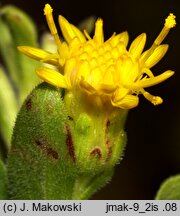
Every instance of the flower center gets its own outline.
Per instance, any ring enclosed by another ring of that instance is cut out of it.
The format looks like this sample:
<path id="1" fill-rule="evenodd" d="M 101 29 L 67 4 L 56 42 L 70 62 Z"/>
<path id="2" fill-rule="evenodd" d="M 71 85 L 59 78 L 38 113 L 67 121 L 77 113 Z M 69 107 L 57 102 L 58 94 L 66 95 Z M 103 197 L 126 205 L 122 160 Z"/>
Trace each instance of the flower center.
<path id="1" fill-rule="evenodd" d="M 66 61 L 65 72 L 66 76 L 71 70 L 71 83 L 75 85 L 74 81 L 79 82 L 83 77 L 88 83 L 93 84 L 94 88 L 98 88 L 99 83 L 105 83 L 107 80 L 107 84 L 113 84 L 118 85 L 117 75 L 119 72 L 118 68 L 118 64 L 123 66 L 123 61 L 129 56 L 124 43 L 120 39 L 113 35 L 109 40 L 102 44 L 97 44 L 95 40 L 92 39 L 83 44 L 81 44 L 77 47 L 73 46 L 74 40 L 70 45 L 71 49 L 70 52 L 71 54 L 68 60 Z"/>

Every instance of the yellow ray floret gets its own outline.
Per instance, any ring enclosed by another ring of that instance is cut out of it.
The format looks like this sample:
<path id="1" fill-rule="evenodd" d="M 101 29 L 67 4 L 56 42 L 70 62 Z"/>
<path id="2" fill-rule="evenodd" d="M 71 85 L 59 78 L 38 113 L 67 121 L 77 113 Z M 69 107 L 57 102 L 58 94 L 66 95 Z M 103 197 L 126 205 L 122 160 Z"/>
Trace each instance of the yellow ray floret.
<path id="1" fill-rule="evenodd" d="M 155 76 L 150 69 L 161 60 L 168 50 L 168 45 L 164 44 L 161 44 L 167 35 L 170 29 L 176 25 L 175 17 L 172 13 L 166 18 L 164 26 L 152 45 L 148 50 L 144 51 L 146 40 L 146 35 L 144 32 L 133 41 L 128 50 L 127 47 L 129 37 L 127 32 L 123 32 L 119 34 L 114 33 L 107 41 L 104 41 L 103 24 L 103 19 L 96 20 L 94 36 L 91 38 L 85 29 L 83 34 L 79 29 L 67 21 L 63 16 L 59 15 L 59 24 L 65 41 L 61 41 L 59 37 L 52 13 L 53 11 L 50 5 L 46 4 L 44 9 L 44 13 L 51 33 L 54 37 L 57 47 L 57 53 L 50 53 L 37 48 L 33 48 L 25 46 L 17 48 L 22 52 L 30 57 L 40 61 L 54 65 L 61 71 L 56 71 L 43 67 L 37 69 L 36 72 L 39 77 L 45 81 L 55 86 L 68 89 L 70 91 L 76 91 L 83 92 L 93 98 L 93 94 L 97 99 L 97 95 L 103 101 L 109 102 L 112 106 L 124 109 L 129 109 L 137 106 L 139 102 L 138 94 L 142 94 L 148 101 L 155 105 L 161 104 L 163 101 L 161 97 L 152 95 L 143 89 L 160 83 L 171 77 L 174 73 L 173 71 L 169 70 L 159 75 Z"/>
<path id="2" fill-rule="evenodd" d="M 64 76 L 58 72 L 53 70 L 49 68 L 43 67 L 39 67 L 41 68 L 37 68 L 36 71 L 37 75 L 42 79 L 50 84 L 63 88 L 67 88 L 67 89 L 71 87 L 68 84 L 68 82 Z"/>
<path id="3" fill-rule="evenodd" d="M 36 60 L 45 62 L 46 63 L 52 64 L 53 65 L 58 66 L 59 62 L 58 64 L 58 57 L 59 57 L 57 53 L 54 54 L 43 50 L 38 48 L 36 48 L 25 46 L 20 46 L 19 45 L 18 50 L 30 57 Z"/>

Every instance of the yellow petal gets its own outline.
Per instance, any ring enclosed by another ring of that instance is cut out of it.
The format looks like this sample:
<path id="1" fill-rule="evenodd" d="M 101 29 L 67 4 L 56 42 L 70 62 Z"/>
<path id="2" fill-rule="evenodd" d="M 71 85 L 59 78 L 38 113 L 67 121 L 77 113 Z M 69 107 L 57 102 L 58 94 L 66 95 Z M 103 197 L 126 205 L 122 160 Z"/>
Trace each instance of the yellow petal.
<path id="1" fill-rule="evenodd" d="M 140 81 L 141 79 L 145 74 L 149 77 L 151 78 L 154 77 L 154 76 L 151 70 L 147 68 L 143 68 L 142 71 L 142 77 L 139 78 Z"/>
<path id="2" fill-rule="evenodd" d="M 157 64 L 164 56 L 165 55 L 167 51 L 169 46 L 165 44 L 163 45 L 158 46 L 150 56 L 145 62 L 145 67 L 150 68 Z"/>
<path id="3" fill-rule="evenodd" d="M 89 94 L 94 94 L 96 91 L 96 89 L 90 85 L 87 81 L 85 81 L 83 77 L 82 77 L 79 83 L 79 85 L 81 89 Z"/>
<path id="4" fill-rule="evenodd" d="M 59 22 L 62 33 L 64 38 L 68 43 L 75 37 L 76 37 L 76 34 L 75 34 L 71 25 L 64 17 L 60 15 L 59 18 Z"/>
<path id="5" fill-rule="evenodd" d="M 154 105 L 159 105 L 163 103 L 163 99 L 161 97 L 152 95 L 149 93 L 145 91 L 144 90 L 143 95 L 144 97 Z"/>
<path id="6" fill-rule="evenodd" d="M 68 58 L 69 54 L 69 48 L 66 42 L 65 41 L 63 42 L 62 43 L 60 47 L 60 51 L 59 54 L 60 58 L 64 59 Z"/>
<path id="7" fill-rule="evenodd" d="M 134 58 L 139 58 L 144 48 L 146 40 L 146 35 L 147 34 L 143 33 L 136 38 L 135 39 L 132 43 L 129 49 L 129 51 Z"/>
<path id="8" fill-rule="evenodd" d="M 99 84 L 99 89 L 97 90 L 103 94 L 112 94 L 117 88 L 117 86 L 105 84 Z"/>
<path id="9" fill-rule="evenodd" d="M 99 67 L 95 67 L 91 72 L 91 74 L 88 79 L 88 82 L 92 84 L 96 89 L 99 88 L 99 83 L 102 83 L 102 72 L 100 68 Z"/>
<path id="10" fill-rule="evenodd" d="M 104 41 L 103 25 L 103 20 L 99 18 L 96 22 L 95 25 L 95 30 L 94 37 L 93 37 L 96 41 L 98 44 L 102 44 Z"/>
<path id="11" fill-rule="evenodd" d="M 52 85 L 63 88 L 70 88 L 70 85 L 69 87 L 66 81 L 66 79 L 63 75 L 56 71 L 48 68 L 42 67 L 39 68 L 37 68 L 36 71 L 37 75 L 43 80 Z"/>
<path id="12" fill-rule="evenodd" d="M 81 45 L 81 44 L 78 38 L 76 37 L 74 38 L 73 38 L 69 44 L 69 49 L 71 53 L 71 55 L 75 54 L 75 56 L 78 51 Z"/>
<path id="13" fill-rule="evenodd" d="M 85 42 L 86 40 L 84 36 L 80 30 L 78 29 L 73 25 L 68 22 L 64 17 L 60 15 L 59 18 L 59 22 L 62 33 L 65 40 L 66 40 L 69 44 L 71 40 L 76 37 L 82 42 Z"/>
<path id="14" fill-rule="evenodd" d="M 116 90 L 113 95 L 112 98 L 113 102 L 115 103 L 121 101 L 130 91 L 130 90 L 123 87 L 117 89 Z"/>
<path id="15" fill-rule="evenodd" d="M 117 72 L 114 65 L 110 65 L 105 71 L 102 76 L 103 83 L 106 84 L 113 85 L 114 83 L 118 84 L 117 76 Z"/>
<path id="16" fill-rule="evenodd" d="M 77 63 L 75 58 L 69 58 L 71 59 L 67 60 L 64 68 L 64 74 L 66 78 L 66 81 L 67 79 L 69 85 L 73 84 L 71 85 L 73 85 L 77 79 Z"/>
<path id="17" fill-rule="evenodd" d="M 132 95 L 126 95 L 124 98 L 118 101 L 115 101 L 115 103 L 112 99 L 111 101 L 112 105 L 116 107 L 118 107 L 124 109 L 129 109 L 133 108 L 137 106 L 139 102 L 139 100 L 138 96 Z"/>
<path id="18" fill-rule="evenodd" d="M 43 50 L 42 49 L 26 46 L 17 46 L 18 50 L 29 57 L 30 57 L 36 60 L 41 61 L 54 65 L 58 66 L 58 54 L 54 54 Z"/>
<path id="19" fill-rule="evenodd" d="M 86 81 L 88 79 L 91 73 L 91 71 L 90 66 L 88 61 L 84 60 L 82 60 L 79 65 L 78 72 L 78 78 L 79 78 L 83 77 Z"/>
<path id="20" fill-rule="evenodd" d="M 127 31 L 125 31 L 121 33 L 116 36 L 117 37 L 118 36 L 119 37 L 119 41 L 124 43 L 125 47 L 127 46 L 129 40 L 129 36 Z"/>
<path id="21" fill-rule="evenodd" d="M 75 34 L 78 38 L 80 41 L 81 42 L 83 43 L 86 42 L 86 39 L 83 33 L 75 26 L 71 24 L 71 26 Z"/>
<path id="22" fill-rule="evenodd" d="M 129 36 L 127 31 L 123 32 L 117 35 L 115 35 L 115 32 L 110 39 L 105 42 L 106 43 L 110 43 L 112 47 L 116 48 L 115 47 L 120 43 L 123 43 L 126 48 L 127 45 L 129 40 Z"/>
<path id="23" fill-rule="evenodd" d="M 174 73 L 173 71 L 169 70 L 157 76 L 150 78 L 143 79 L 137 82 L 136 82 L 135 86 L 136 85 L 140 88 L 144 88 L 152 86 L 160 83 L 171 77 Z M 133 89 L 133 86 L 132 87 Z"/>
<path id="24" fill-rule="evenodd" d="M 125 58 L 121 60 L 123 61 L 118 61 L 117 63 L 117 67 L 119 72 L 120 84 L 125 85 L 131 85 L 136 79 L 139 73 L 139 66 L 138 64 L 133 62 L 131 58 L 127 57 L 125 57 Z"/>

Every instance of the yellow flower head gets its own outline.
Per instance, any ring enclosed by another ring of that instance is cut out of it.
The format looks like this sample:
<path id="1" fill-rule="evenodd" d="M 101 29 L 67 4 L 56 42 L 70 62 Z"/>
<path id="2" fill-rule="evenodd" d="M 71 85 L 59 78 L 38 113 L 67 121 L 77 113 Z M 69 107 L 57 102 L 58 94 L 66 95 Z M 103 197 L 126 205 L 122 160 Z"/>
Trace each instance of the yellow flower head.
<path id="1" fill-rule="evenodd" d="M 146 41 L 146 35 L 144 32 L 133 41 L 127 50 L 127 46 L 129 38 L 127 31 L 116 35 L 115 33 L 106 41 L 104 41 L 103 28 L 103 20 L 99 18 L 96 22 L 94 36 L 91 38 L 85 29 L 83 34 L 78 28 L 71 24 L 63 17 L 59 15 L 59 24 L 65 41 L 60 40 L 52 15 L 53 10 L 49 4 L 46 4 L 44 10 L 48 25 L 57 45 L 57 53 L 50 53 L 41 49 L 24 46 L 19 47 L 19 50 L 25 54 L 35 59 L 54 65 L 59 69 L 56 71 L 46 67 L 41 67 L 36 70 L 37 75 L 42 79 L 47 82 L 58 87 L 64 88 L 71 91 L 83 91 L 89 96 L 97 96 L 109 102 L 113 106 L 125 109 L 129 109 L 137 106 L 139 101 L 138 95 L 143 94 L 145 98 L 155 105 L 161 104 L 163 100 L 159 96 L 154 96 L 143 89 L 152 86 L 162 82 L 172 76 L 174 72 L 170 70 L 167 71 L 155 77 L 150 69 L 162 59 L 168 49 L 168 44 L 161 45 L 162 42 L 171 28 L 173 28 L 176 24 L 174 15 L 170 14 L 165 21 L 165 25 L 151 47 L 147 50 L 143 51 Z"/>

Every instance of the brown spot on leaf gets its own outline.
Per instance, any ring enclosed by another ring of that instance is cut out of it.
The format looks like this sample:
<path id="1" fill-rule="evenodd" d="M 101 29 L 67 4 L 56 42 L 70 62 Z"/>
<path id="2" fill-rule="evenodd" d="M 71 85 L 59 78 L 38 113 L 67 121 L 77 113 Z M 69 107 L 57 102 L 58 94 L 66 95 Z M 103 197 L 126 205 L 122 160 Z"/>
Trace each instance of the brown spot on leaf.
<path id="1" fill-rule="evenodd" d="M 67 144 L 69 154 L 73 161 L 75 162 L 76 158 L 75 157 L 74 148 L 73 141 L 70 129 L 67 124 L 66 126 L 65 124 L 66 139 L 66 146 Z"/>
<path id="2" fill-rule="evenodd" d="M 106 128 L 109 129 L 110 124 L 110 120 L 108 119 L 106 123 Z"/>
<path id="3" fill-rule="evenodd" d="M 103 158 L 102 157 L 102 154 L 100 148 L 97 147 L 95 148 L 91 151 L 90 155 L 98 158 L 99 159 Z"/>
<path id="4" fill-rule="evenodd" d="M 43 153 L 48 156 L 48 158 L 52 159 L 57 160 L 59 159 L 59 155 L 57 151 L 56 151 L 50 147 L 49 146 L 47 141 L 41 138 L 42 139 L 39 139 L 35 140 L 35 145 L 39 148 L 40 148 Z"/>
<path id="5" fill-rule="evenodd" d="M 112 148 L 111 143 L 109 139 L 106 140 L 106 145 L 108 150 L 107 155 L 107 160 L 106 158 L 107 162 L 110 158 L 112 154 Z"/>
<path id="6" fill-rule="evenodd" d="M 26 111 L 30 111 L 32 107 L 32 101 L 30 97 L 26 102 L 25 104 L 26 110 Z"/>
<path id="7" fill-rule="evenodd" d="M 47 155 L 53 159 L 57 160 L 58 158 L 59 157 L 57 152 L 51 148 L 48 148 L 47 151 Z"/>
<path id="8" fill-rule="evenodd" d="M 68 119 L 72 121 L 74 119 L 70 116 L 68 116 Z"/>
<path id="9" fill-rule="evenodd" d="M 38 147 L 43 148 L 43 147 L 45 144 L 45 142 L 41 139 L 37 140 L 35 140 L 35 143 Z"/>

